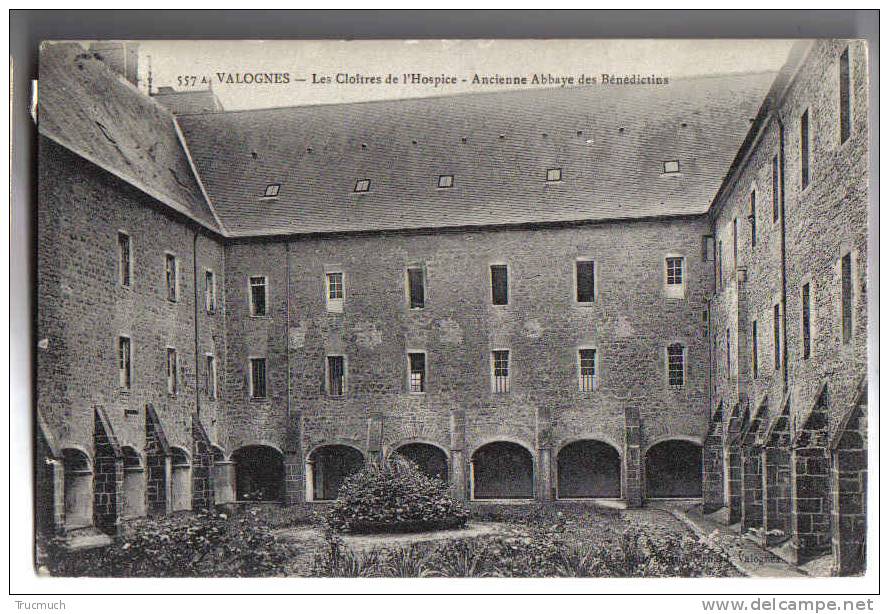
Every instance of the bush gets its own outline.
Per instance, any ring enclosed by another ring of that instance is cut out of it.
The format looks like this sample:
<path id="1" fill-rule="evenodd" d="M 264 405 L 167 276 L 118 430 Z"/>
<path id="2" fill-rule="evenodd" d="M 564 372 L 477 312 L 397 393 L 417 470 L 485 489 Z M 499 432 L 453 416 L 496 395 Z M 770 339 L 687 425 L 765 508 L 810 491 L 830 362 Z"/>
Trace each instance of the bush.
<path id="1" fill-rule="evenodd" d="M 335 532 L 352 533 L 409 532 L 457 528 L 465 525 L 470 515 L 467 506 L 450 495 L 447 484 L 439 479 L 427 476 L 412 462 L 400 456 L 395 456 L 389 460 L 370 464 L 344 481 L 338 497 L 325 516 L 328 527 Z"/>
<path id="2" fill-rule="evenodd" d="M 282 575 L 291 555 L 286 546 L 277 543 L 269 528 L 257 518 L 256 510 L 249 510 L 232 518 L 228 514 L 208 511 L 133 521 L 111 546 L 84 551 L 67 551 L 59 544 L 51 543 L 46 546 L 47 567 L 53 576 L 142 577 L 246 577 Z"/>

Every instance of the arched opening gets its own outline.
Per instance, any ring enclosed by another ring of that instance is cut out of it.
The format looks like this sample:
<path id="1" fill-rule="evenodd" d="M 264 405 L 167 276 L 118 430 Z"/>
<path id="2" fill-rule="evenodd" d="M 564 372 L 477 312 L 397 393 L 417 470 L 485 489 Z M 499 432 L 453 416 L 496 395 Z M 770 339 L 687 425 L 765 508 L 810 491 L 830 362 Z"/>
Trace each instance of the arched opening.
<path id="1" fill-rule="evenodd" d="M 516 443 L 500 441 L 487 444 L 478 448 L 472 456 L 471 479 L 473 499 L 531 499 L 534 495 L 534 486 L 533 456 L 526 448 Z"/>
<path id="2" fill-rule="evenodd" d="M 395 450 L 395 453 L 402 456 L 407 459 L 412 461 L 427 475 L 448 482 L 448 459 L 446 453 L 436 446 L 429 444 L 417 442 L 406 444 L 399 447 Z"/>
<path id="3" fill-rule="evenodd" d="M 283 499 L 284 465 L 283 457 L 279 451 L 272 447 L 264 445 L 249 445 L 235 451 L 232 456 L 235 466 L 236 497 L 238 501 L 279 501 Z"/>
<path id="4" fill-rule="evenodd" d="M 619 453 L 614 447 L 601 441 L 591 440 L 583 440 L 573 442 L 565 446 L 559 451 L 557 459 L 558 498 L 619 498 L 621 494 L 621 461 Z"/>
<path id="5" fill-rule="evenodd" d="M 171 450 L 172 472 L 171 479 L 171 495 L 172 511 L 177 511 L 190 510 L 192 506 L 191 501 L 191 465 L 190 460 L 184 449 L 173 447 Z"/>
<path id="6" fill-rule="evenodd" d="M 63 449 L 65 529 L 73 529 L 92 526 L 93 522 L 93 472 L 88 456 L 80 450 L 72 448 Z"/>
<path id="7" fill-rule="evenodd" d="M 146 512 L 145 485 L 145 472 L 141 458 L 137 451 L 131 447 L 122 447 L 124 476 L 123 485 L 123 517 L 128 518 L 136 518 L 144 516 Z"/>
<path id="8" fill-rule="evenodd" d="M 645 481 L 647 498 L 700 498 L 702 494 L 702 447 L 698 444 L 682 440 L 669 440 L 658 443 L 647 450 L 645 460 Z"/>
<path id="9" fill-rule="evenodd" d="M 307 487 L 307 500 L 322 501 L 335 500 L 338 496 L 340 488 L 347 477 L 362 468 L 364 464 L 364 458 L 361 452 L 354 448 L 346 445 L 324 445 L 315 449 L 309 456 L 306 469 Z"/>

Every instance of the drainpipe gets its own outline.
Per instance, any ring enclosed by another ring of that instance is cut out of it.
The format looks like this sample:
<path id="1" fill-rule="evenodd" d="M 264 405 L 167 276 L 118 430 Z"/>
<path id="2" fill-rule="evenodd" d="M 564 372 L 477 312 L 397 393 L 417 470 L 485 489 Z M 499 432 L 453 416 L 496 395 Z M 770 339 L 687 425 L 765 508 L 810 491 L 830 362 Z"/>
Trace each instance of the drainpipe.
<path id="1" fill-rule="evenodd" d="M 198 263 L 197 246 L 198 232 L 195 228 L 193 240 L 193 272 L 194 294 L 194 344 L 195 366 L 194 374 L 195 380 L 195 399 L 196 417 L 200 419 L 201 404 L 200 397 L 200 379 L 199 375 L 200 371 L 199 346 L 198 303 L 199 299 L 198 280 Z"/>
<path id="2" fill-rule="evenodd" d="M 713 348 L 712 325 L 712 297 L 707 299 L 706 309 L 707 317 L 706 329 L 708 344 L 708 411 L 709 419 L 712 419 L 713 415 L 712 411 L 713 407 L 713 389 L 712 385 L 713 373 Z"/>
<path id="3" fill-rule="evenodd" d="M 781 297 L 782 341 L 782 359 L 783 393 L 787 394 L 789 382 L 787 335 L 787 316 L 786 312 L 787 300 L 786 236 L 785 193 L 785 124 L 777 112 L 775 117 L 779 127 L 779 174 L 780 196 L 779 200 L 781 229 L 780 241 L 781 253 Z"/>
<path id="4" fill-rule="evenodd" d="M 286 403 L 288 422 L 288 428 L 291 428 L 290 422 L 292 418 L 291 403 L 292 380 L 291 375 L 291 363 L 289 342 L 290 324 L 290 297 L 291 271 L 289 241 L 285 241 L 286 278 L 285 301 L 286 299 L 285 321 L 286 325 L 285 336 L 286 363 L 287 373 L 287 399 Z"/>

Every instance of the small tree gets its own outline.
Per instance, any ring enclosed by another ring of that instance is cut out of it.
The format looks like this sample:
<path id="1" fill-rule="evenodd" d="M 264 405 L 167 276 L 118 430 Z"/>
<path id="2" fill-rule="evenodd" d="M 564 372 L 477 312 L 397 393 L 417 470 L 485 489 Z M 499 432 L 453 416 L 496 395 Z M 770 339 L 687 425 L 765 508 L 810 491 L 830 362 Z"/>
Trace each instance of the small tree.
<path id="1" fill-rule="evenodd" d="M 327 513 L 326 522 L 332 531 L 348 533 L 398 532 L 426 531 L 465 526 L 470 514 L 467 506 L 450 495 L 447 483 L 439 479 L 424 474 L 415 463 L 397 454 L 388 460 L 372 462 L 345 480 L 340 490 L 338 498 Z"/>

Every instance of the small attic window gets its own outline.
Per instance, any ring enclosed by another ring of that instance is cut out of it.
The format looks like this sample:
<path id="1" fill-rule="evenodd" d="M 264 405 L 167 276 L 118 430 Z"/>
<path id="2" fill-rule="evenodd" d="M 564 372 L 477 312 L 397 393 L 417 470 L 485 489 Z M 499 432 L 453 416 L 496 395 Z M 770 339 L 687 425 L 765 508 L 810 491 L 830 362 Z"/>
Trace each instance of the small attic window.
<path id="1" fill-rule="evenodd" d="M 438 178 L 438 187 L 443 189 L 448 188 L 452 188 L 454 184 L 454 175 L 440 175 Z"/>
<path id="2" fill-rule="evenodd" d="M 264 193 L 264 197 L 270 198 L 278 196 L 280 188 L 280 184 L 268 184 L 266 188 Z"/>
<path id="3" fill-rule="evenodd" d="M 368 192 L 370 187 L 370 179 L 361 179 L 356 182 L 353 192 L 360 193 Z"/>
<path id="4" fill-rule="evenodd" d="M 672 160 L 663 162 L 663 174 L 676 174 L 680 172 L 679 161 L 677 160 Z"/>
<path id="5" fill-rule="evenodd" d="M 558 182 L 562 180 L 562 168 L 551 168 L 546 171 L 546 182 Z"/>

